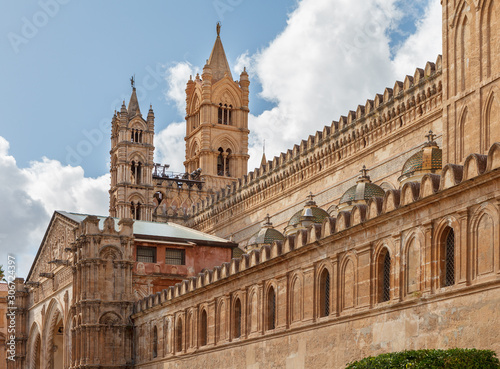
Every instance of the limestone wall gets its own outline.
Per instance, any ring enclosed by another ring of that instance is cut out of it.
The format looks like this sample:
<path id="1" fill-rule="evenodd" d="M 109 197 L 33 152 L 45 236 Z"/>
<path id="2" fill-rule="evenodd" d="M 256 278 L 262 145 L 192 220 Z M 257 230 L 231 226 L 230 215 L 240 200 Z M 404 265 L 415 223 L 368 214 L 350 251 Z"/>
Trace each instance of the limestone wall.
<path id="1" fill-rule="evenodd" d="M 388 191 L 384 198 L 375 198 L 366 205 L 357 205 L 352 209 L 285 240 L 249 253 L 136 303 L 132 317 L 136 331 L 136 368 L 216 368 L 258 368 L 281 367 L 292 368 L 343 367 L 349 361 L 384 352 L 406 349 L 465 347 L 487 348 L 500 352 L 499 333 L 500 267 L 500 143 L 490 147 L 488 155 L 470 154 L 463 165 L 446 165 L 440 174 L 427 174 L 420 182 L 406 183 L 401 190 Z"/>

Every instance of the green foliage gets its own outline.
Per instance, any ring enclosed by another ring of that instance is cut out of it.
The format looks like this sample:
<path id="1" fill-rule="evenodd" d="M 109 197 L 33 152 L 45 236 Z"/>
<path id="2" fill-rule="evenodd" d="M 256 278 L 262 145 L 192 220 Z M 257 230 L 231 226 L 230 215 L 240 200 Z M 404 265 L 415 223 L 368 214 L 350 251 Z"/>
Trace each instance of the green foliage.
<path id="1" fill-rule="evenodd" d="M 447 350 L 429 350 L 407 351 L 385 354 L 374 357 L 369 357 L 359 361 L 350 363 L 345 369 L 433 369 L 437 368 L 450 369 L 487 369 L 500 368 L 500 362 L 495 352 L 490 350 L 462 349 L 455 348 Z"/>
<path id="2" fill-rule="evenodd" d="M 0 282 L 4 281 L 3 282 L 7 281 L 5 279 L 5 273 L 3 269 L 3 267 L 4 266 L 0 265 Z"/>

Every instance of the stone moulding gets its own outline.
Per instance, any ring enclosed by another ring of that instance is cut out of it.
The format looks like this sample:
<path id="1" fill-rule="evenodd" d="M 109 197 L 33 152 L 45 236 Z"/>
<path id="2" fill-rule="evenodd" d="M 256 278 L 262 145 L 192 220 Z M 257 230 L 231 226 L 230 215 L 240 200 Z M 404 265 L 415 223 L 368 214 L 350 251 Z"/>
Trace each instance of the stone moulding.
<path id="1" fill-rule="evenodd" d="M 278 241 L 269 246 L 265 245 L 258 249 L 253 250 L 248 254 L 243 254 L 239 259 L 233 258 L 230 263 L 224 263 L 219 267 L 200 273 L 199 277 L 193 277 L 167 289 L 160 293 L 146 297 L 136 302 L 134 306 L 134 314 L 140 313 L 167 303 L 181 296 L 224 279 L 242 272 L 311 244 L 350 228 L 383 215 L 388 212 L 412 203 L 417 203 L 428 197 L 458 185 L 468 180 L 478 178 L 500 167 L 500 143 L 494 143 L 491 147 L 487 156 L 475 154 L 469 155 L 466 161 L 467 166 L 472 166 L 475 168 L 467 173 L 479 173 L 474 177 L 461 176 L 464 172 L 463 166 L 449 164 L 444 167 L 440 175 L 434 174 L 427 174 L 423 176 L 420 182 L 406 183 L 401 190 L 392 190 L 383 198 L 371 198 L 366 206 L 358 206 L 349 211 L 340 212 L 336 218 L 326 218 L 321 225 L 316 225 L 309 230 L 305 230 L 294 236 L 288 236 L 284 242 Z M 355 222 L 351 224 L 351 220 L 356 217 L 358 212 L 359 223 Z M 402 203 L 398 204 L 401 192 Z M 362 216 L 363 211 L 366 215 Z"/>

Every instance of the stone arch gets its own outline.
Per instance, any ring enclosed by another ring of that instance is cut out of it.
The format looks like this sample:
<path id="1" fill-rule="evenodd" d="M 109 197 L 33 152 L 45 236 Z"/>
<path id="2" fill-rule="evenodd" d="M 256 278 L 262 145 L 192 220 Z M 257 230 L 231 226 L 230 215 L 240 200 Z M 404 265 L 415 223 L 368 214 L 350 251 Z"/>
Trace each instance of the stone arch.
<path id="1" fill-rule="evenodd" d="M 290 319 L 292 323 L 295 322 L 301 321 L 303 316 L 303 275 L 299 272 L 295 272 L 290 279 Z"/>
<path id="2" fill-rule="evenodd" d="M 459 267 L 459 256 L 461 242 L 460 241 L 460 230 L 459 223 L 454 215 L 450 215 L 437 221 L 433 238 L 434 246 L 437 253 L 437 279 L 440 287 L 447 287 L 455 284 L 459 279 L 460 272 Z M 447 246 L 450 246 L 450 239 L 452 239 L 452 246 L 451 250 L 453 254 L 451 255 L 447 253 Z"/>
<path id="3" fill-rule="evenodd" d="M 467 155 L 476 151 L 474 148 L 474 140 L 469 139 L 466 132 L 473 133 L 476 131 L 471 128 L 472 123 L 469 117 L 469 108 L 465 105 L 461 110 L 459 115 L 458 124 L 458 130 L 459 134 L 457 138 L 458 142 L 459 152 L 459 160 L 463 161 Z"/>
<path id="4" fill-rule="evenodd" d="M 481 24 L 480 28 L 481 36 L 481 46 L 483 65 L 482 67 L 483 71 L 482 75 L 484 79 L 490 77 L 500 71 L 500 64 L 497 57 L 500 53 L 500 46 L 499 48 L 500 40 L 498 34 L 494 34 L 492 31 L 493 27 L 499 22 L 498 11 L 498 5 L 496 0 L 487 0 L 480 4 L 481 10 Z"/>
<path id="5" fill-rule="evenodd" d="M 470 222 L 470 228 L 469 232 L 471 236 L 472 246 L 472 266 L 473 278 L 475 278 L 490 274 L 499 269 L 499 225 L 498 227 L 499 214 L 498 209 L 493 205 L 489 203 L 485 203 L 478 207 L 471 217 Z"/>
<path id="6" fill-rule="evenodd" d="M 257 332 L 259 328 L 259 310 L 260 312 L 259 299 L 258 290 L 255 286 L 250 289 L 248 297 L 248 313 L 247 318 L 248 332 L 251 333 Z"/>
<path id="7" fill-rule="evenodd" d="M 278 309 L 277 305 L 278 302 L 277 298 L 278 294 L 277 284 L 274 280 L 268 282 L 265 287 L 264 292 L 265 299 L 264 310 L 264 317 L 263 321 L 265 322 L 265 330 L 274 330 L 277 325 L 277 313 Z"/>
<path id="8" fill-rule="evenodd" d="M 233 138 L 229 136 L 224 134 L 216 138 L 213 143 L 212 146 L 215 150 L 222 148 L 224 152 L 228 149 L 230 149 L 232 153 L 236 153 L 239 152 L 239 147 L 237 143 Z"/>
<path id="9" fill-rule="evenodd" d="M 203 306 L 200 311 L 200 315 L 199 334 L 199 345 L 200 347 L 204 346 L 208 344 L 208 318 L 207 307 Z"/>
<path id="10" fill-rule="evenodd" d="M 464 5 L 465 1 L 460 6 L 459 12 L 457 12 L 458 16 L 456 19 L 456 24 L 454 37 L 455 51 L 455 80 L 456 92 L 467 90 L 471 84 L 471 75 L 469 66 L 471 61 L 472 38 L 473 36 L 472 28 L 474 19 L 473 4 L 469 4 L 471 9 L 469 12 Z"/>
<path id="11" fill-rule="evenodd" d="M 192 96 L 191 100 L 189 104 L 189 113 L 191 114 L 195 114 L 198 110 L 200 105 L 201 97 L 201 93 L 199 90 L 195 90 L 195 91 Z"/>
<path id="12" fill-rule="evenodd" d="M 237 87 L 233 85 L 233 82 L 227 83 L 225 79 L 221 79 L 223 80 L 218 81 L 213 85 L 212 96 L 212 101 L 217 104 L 221 103 L 231 104 L 235 108 L 242 106 L 242 103 L 240 97 L 240 93 Z"/>
<path id="13" fill-rule="evenodd" d="M 375 289 L 375 299 L 377 303 L 389 301 L 393 295 L 393 290 L 395 285 L 394 270 L 395 259 L 392 245 L 385 240 L 378 243 L 374 250 L 374 267 L 375 281 L 374 285 Z"/>
<path id="14" fill-rule="evenodd" d="M 175 341 L 175 350 L 174 348 L 175 353 L 180 353 L 182 352 L 184 347 L 183 342 L 183 338 L 184 334 L 183 329 L 183 316 L 179 315 L 176 320 L 175 326 L 175 330 L 174 334 L 175 338 L 174 343 Z"/>
<path id="15" fill-rule="evenodd" d="M 99 258 L 109 260 L 122 260 L 123 256 L 121 250 L 117 247 L 113 245 L 108 245 L 101 247 L 99 250 Z"/>
<path id="16" fill-rule="evenodd" d="M 421 290 L 422 284 L 422 265 L 424 264 L 422 258 L 422 253 L 423 235 L 415 230 L 409 233 L 405 238 L 403 248 L 403 258 L 404 256 L 403 265 L 403 290 L 405 295 L 410 295 Z"/>
<path id="17" fill-rule="evenodd" d="M 225 297 L 219 299 L 217 306 L 216 312 L 216 341 L 219 342 L 223 341 L 227 339 L 227 303 Z"/>
<path id="18" fill-rule="evenodd" d="M 330 260 L 323 260 L 317 267 L 316 281 L 317 291 L 316 299 L 317 303 L 317 310 L 316 312 L 318 317 L 325 317 L 329 316 L 332 312 L 333 302 L 333 294 L 332 287 L 334 286 L 333 273 L 333 267 Z"/>
<path id="19" fill-rule="evenodd" d="M 483 151 L 486 152 L 491 145 L 495 142 L 500 142 L 500 103 L 497 97 L 496 91 L 490 91 L 485 103 L 483 112 L 484 128 L 484 144 Z M 499 58 L 493 58 L 496 60 Z"/>
<path id="20" fill-rule="evenodd" d="M 185 336 L 186 350 L 194 346 L 194 329 L 195 323 L 194 318 L 194 314 L 192 310 L 188 310 L 186 318 Z"/>
<path id="21" fill-rule="evenodd" d="M 43 329 L 44 345 L 42 352 L 45 353 L 44 358 L 45 356 L 44 364 L 44 368 L 53 369 L 63 369 L 65 347 L 64 336 L 64 323 L 66 320 L 64 316 L 64 310 L 61 305 L 56 299 L 52 299 L 47 310 L 45 324 Z"/>
<path id="22" fill-rule="evenodd" d="M 241 337 L 243 333 L 243 308 L 242 297 L 238 293 L 233 297 L 231 312 L 232 310 L 232 317 L 231 332 L 232 330 L 231 338 L 236 339 Z"/>
<path id="23" fill-rule="evenodd" d="M 356 269 L 357 259 L 354 253 L 347 253 L 344 257 L 340 264 L 341 272 L 341 304 L 342 310 L 346 310 L 355 307 L 356 303 Z"/>
<path id="24" fill-rule="evenodd" d="M 41 343 L 42 345 L 41 338 L 41 332 L 39 324 L 34 321 L 30 329 L 29 335 L 28 348 L 27 350 L 29 359 L 28 366 L 29 369 L 42 369 L 42 358 Z"/>

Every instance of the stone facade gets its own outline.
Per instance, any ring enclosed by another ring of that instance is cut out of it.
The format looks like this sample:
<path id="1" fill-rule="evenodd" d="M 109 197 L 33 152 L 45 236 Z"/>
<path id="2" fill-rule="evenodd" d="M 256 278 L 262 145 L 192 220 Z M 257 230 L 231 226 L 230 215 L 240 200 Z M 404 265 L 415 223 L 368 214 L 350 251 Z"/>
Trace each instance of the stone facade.
<path id="1" fill-rule="evenodd" d="M 18 357 L 8 368 L 270 368 L 343 368 L 347 362 L 367 356 L 407 349 L 469 347 L 499 351 L 500 264 L 500 128 L 500 111 L 498 105 L 500 28 L 498 0 L 443 0 L 443 55 L 353 111 L 247 174 L 248 102 L 249 77 L 245 71 L 233 82 L 217 28 L 217 39 L 202 75 L 188 81 L 186 91 L 186 174 L 168 174 L 165 167 L 153 163 L 154 114 L 152 108 L 143 120 L 134 90 L 129 103 L 113 116 L 111 163 L 110 214 L 118 218 L 79 217 L 56 211 L 25 284 L 21 280 L 16 283 L 20 317 L 17 328 Z M 167 238 L 157 226 L 171 227 L 173 222 L 188 225 L 204 242 L 194 241 L 183 227 Z M 178 266 L 166 255 L 181 248 L 183 264 Z M 234 248 L 238 245 L 249 252 L 236 257 Z"/>

